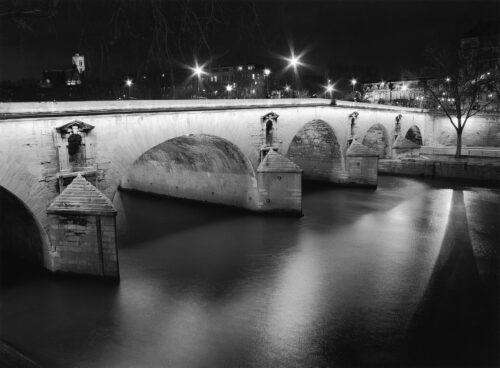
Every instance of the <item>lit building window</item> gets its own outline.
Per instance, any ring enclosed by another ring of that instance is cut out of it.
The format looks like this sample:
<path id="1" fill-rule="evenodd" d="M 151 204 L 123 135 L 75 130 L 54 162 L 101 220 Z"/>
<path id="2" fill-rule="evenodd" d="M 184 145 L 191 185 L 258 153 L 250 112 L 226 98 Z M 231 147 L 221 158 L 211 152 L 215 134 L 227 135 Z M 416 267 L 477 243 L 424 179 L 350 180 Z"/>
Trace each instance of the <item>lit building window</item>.
<path id="1" fill-rule="evenodd" d="M 252 79 L 255 79 L 255 74 L 252 74 Z"/>

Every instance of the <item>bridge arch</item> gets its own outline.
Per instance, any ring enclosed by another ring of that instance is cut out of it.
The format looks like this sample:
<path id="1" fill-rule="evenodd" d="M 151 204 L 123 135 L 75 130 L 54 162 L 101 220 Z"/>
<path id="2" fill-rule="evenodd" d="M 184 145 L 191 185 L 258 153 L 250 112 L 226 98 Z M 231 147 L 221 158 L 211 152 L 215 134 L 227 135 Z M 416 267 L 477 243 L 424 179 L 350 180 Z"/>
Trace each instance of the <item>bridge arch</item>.
<path id="1" fill-rule="evenodd" d="M 248 159 L 235 144 L 223 138 L 217 136 L 204 134 L 190 134 L 176 137 L 165 141 L 148 150 L 135 160 L 121 181 L 121 188 L 168 196 L 250 208 L 257 199 L 257 184 L 253 167 Z"/>
<path id="2" fill-rule="evenodd" d="M 294 136 L 289 146 L 286 156 L 303 170 L 303 178 L 306 180 L 325 180 L 337 182 L 344 182 L 347 178 L 344 159 L 341 146 L 333 128 L 329 124 L 322 120 L 312 120 L 304 125 Z"/>
<path id="3" fill-rule="evenodd" d="M 48 266 L 45 264 L 46 254 L 45 250 L 48 245 L 48 237 L 40 222 L 26 203 L 13 193 L 0 185 L 0 258 L 3 262 L 6 256 L 11 256 L 38 266 Z"/>
<path id="4" fill-rule="evenodd" d="M 379 158 L 386 158 L 390 156 L 390 141 L 388 133 L 386 128 L 380 123 L 376 123 L 371 126 L 366 132 L 363 138 L 362 144 L 366 146 L 379 154 Z"/>
<path id="5" fill-rule="evenodd" d="M 409 128 L 408 129 L 405 135 L 405 139 L 407 139 L 418 145 L 422 146 L 423 144 L 422 136 L 420 128 L 416 125 L 414 125 Z"/>

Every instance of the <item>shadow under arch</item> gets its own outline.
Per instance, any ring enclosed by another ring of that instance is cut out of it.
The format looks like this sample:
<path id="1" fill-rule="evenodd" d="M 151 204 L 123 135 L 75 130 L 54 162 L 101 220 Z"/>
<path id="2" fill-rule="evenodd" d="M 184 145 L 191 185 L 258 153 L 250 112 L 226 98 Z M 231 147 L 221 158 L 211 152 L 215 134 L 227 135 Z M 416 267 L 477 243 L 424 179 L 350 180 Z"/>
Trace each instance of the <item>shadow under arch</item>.
<path id="1" fill-rule="evenodd" d="M 390 156 L 390 149 L 389 136 L 385 127 L 381 123 L 376 123 L 371 126 L 367 131 L 364 136 L 362 143 L 364 145 L 378 153 L 379 158 L 386 158 Z"/>
<path id="2" fill-rule="evenodd" d="M 45 256 L 44 249 L 49 241 L 44 230 L 35 216 L 25 203 L 14 194 L 0 185 L 0 280 L 9 282 L 9 276 L 14 273 L 19 274 L 29 268 L 41 269 L 44 265 Z"/>
<path id="3" fill-rule="evenodd" d="M 151 148 L 137 158 L 121 181 L 120 188 L 179 198 L 215 203 L 247 208 L 251 203 L 257 199 L 257 188 L 254 170 L 249 160 L 235 144 L 221 137 L 203 134 L 181 136 L 170 139 Z"/>
<path id="4" fill-rule="evenodd" d="M 405 138 L 416 144 L 420 145 L 421 147 L 423 144 L 422 137 L 420 129 L 417 125 L 412 125 L 407 131 L 405 135 Z"/>
<path id="5" fill-rule="evenodd" d="M 286 156 L 303 170 L 303 180 L 343 182 L 347 179 L 344 160 L 341 147 L 333 128 L 329 124 L 322 120 L 314 120 L 307 123 L 295 134 L 289 147 Z"/>

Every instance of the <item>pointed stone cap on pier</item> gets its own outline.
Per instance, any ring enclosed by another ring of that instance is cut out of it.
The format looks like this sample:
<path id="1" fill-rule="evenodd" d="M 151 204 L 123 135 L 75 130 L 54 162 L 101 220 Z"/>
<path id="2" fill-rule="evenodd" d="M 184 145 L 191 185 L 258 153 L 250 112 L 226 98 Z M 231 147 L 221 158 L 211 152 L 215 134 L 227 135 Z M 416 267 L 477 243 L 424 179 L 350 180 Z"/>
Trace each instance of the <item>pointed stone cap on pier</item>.
<path id="1" fill-rule="evenodd" d="M 393 148 L 402 149 L 409 149 L 420 148 L 421 146 L 407 139 L 402 137 L 403 136 L 398 136 L 398 137 L 394 143 Z"/>
<path id="2" fill-rule="evenodd" d="M 271 149 L 259 166 L 257 169 L 257 172 L 276 172 L 283 173 L 288 172 L 297 173 L 301 173 L 302 169 L 294 163 L 287 158 L 283 156 L 275 151 Z"/>
<path id="3" fill-rule="evenodd" d="M 346 156 L 350 156 L 351 157 L 356 156 L 367 157 L 374 156 L 378 156 L 378 153 L 372 150 L 366 146 L 356 141 L 353 141 L 349 147 L 346 153 Z"/>
<path id="4" fill-rule="evenodd" d="M 88 181 L 79 174 L 65 189 L 50 205 L 47 210 L 47 213 L 58 214 L 71 214 L 94 215 L 116 215 L 117 212 L 109 199 Z"/>

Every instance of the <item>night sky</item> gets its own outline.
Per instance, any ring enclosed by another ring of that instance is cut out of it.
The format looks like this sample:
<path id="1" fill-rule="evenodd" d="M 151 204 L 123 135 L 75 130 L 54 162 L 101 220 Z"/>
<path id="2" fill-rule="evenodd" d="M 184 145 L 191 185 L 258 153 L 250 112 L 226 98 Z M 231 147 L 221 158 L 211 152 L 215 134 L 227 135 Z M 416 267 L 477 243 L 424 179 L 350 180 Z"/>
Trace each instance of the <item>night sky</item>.
<path id="1" fill-rule="evenodd" d="M 500 1 L 479 2 L 425 1 L 259 1 L 254 3 L 239 1 L 215 1 L 221 20 L 206 33 L 211 51 L 202 50 L 183 57 L 187 63 L 196 59 L 201 63 L 211 58 L 213 66 L 252 63 L 266 64 L 276 73 L 286 65 L 279 55 L 288 56 L 292 46 L 296 54 L 307 51 L 302 59 L 310 68 L 303 68 L 303 73 L 328 76 L 343 68 L 350 67 L 368 70 L 367 76 L 387 79 L 399 77 L 402 70 L 417 70 L 425 64 L 424 52 L 429 46 L 451 48 L 459 38 L 481 21 L 500 21 Z M 109 32 L 112 8 L 103 9 L 103 1 L 76 1 L 1 0 L 0 5 L 0 79 L 40 78 L 43 69 L 69 69 L 72 54 L 79 52 L 87 57 L 88 65 L 96 64 L 97 55 L 102 55 L 98 48 L 108 47 L 94 42 Z M 137 70 L 144 62 L 146 51 L 124 30 L 107 51 L 108 64 L 101 72 L 107 75 Z M 127 15 L 131 22 L 145 25 L 154 21 L 146 15 L 137 13 Z M 135 26 L 123 21 L 115 23 L 129 31 Z M 166 2 L 167 7 L 175 2 Z M 108 4 L 120 2 L 110 0 Z"/>

